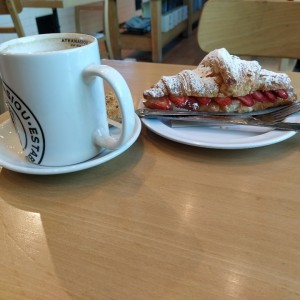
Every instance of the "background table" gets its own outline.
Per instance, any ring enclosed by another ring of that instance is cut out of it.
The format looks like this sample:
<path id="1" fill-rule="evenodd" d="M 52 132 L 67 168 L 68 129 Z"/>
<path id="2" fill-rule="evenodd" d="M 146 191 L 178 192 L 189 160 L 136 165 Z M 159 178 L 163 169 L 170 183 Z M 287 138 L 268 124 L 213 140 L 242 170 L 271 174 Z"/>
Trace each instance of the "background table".
<path id="1" fill-rule="evenodd" d="M 162 5 L 161 0 L 150 0 L 151 14 L 151 33 L 143 35 L 127 34 L 120 34 L 119 29 L 118 6 L 117 0 L 107 0 L 108 7 L 107 14 L 108 21 L 106 26 L 109 28 L 112 50 L 115 58 L 122 58 L 121 52 L 122 48 L 146 51 L 152 51 L 152 59 L 154 62 L 158 62 L 162 61 L 162 57 L 163 47 L 165 46 L 175 38 L 185 31 L 188 36 L 192 33 L 192 27 L 196 20 L 198 20 L 200 14 L 200 10 L 193 10 L 193 0 L 184 0 L 184 4 L 188 7 L 188 19 L 177 24 L 173 29 L 165 33 L 161 31 L 161 25 Z M 63 8 L 86 4 L 97 1 L 95 0 L 22 0 L 23 7 L 47 7 L 55 9 L 58 8 Z"/>
<path id="2" fill-rule="evenodd" d="M 0 299 L 7 299 L 165 299 L 300 299 L 300 184 L 300 159 L 299 134 L 281 143 L 261 148 L 241 150 L 228 150 L 204 149 L 176 143 L 162 138 L 143 127 L 141 136 L 131 148 L 115 159 L 97 167 L 77 173 L 54 176 L 36 176 L 20 174 L 4 169 L 0 172 Z M 143 91 L 159 79 L 161 75 L 173 74 L 181 70 L 183 66 L 111 61 L 103 61 L 117 69 L 123 74 L 129 85 L 136 104 L 140 99 Z M 292 72 L 291 76 L 298 95 L 300 91 L 300 75 Z M 8 116 L 2 115 L 1 122 Z"/>
<path id="3" fill-rule="evenodd" d="M 108 0 L 109 14 L 108 21 L 109 19 L 109 29 L 111 38 L 111 42 L 114 55 L 115 58 L 122 58 L 121 52 L 122 48 L 143 51 L 152 51 L 152 62 L 161 62 L 163 57 L 163 47 L 164 47 L 181 34 L 191 35 L 193 25 L 199 18 L 201 10 L 199 9 L 193 9 L 193 0 L 184 0 L 182 4 L 186 6 L 188 18 L 185 20 L 180 22 L 173 28 L 166 32 L 162 32 L 162 0 L 150 0 L 151 33 L 139 35 L 137 34 L 120 34 L 117 7 L 117 0 Z"/>

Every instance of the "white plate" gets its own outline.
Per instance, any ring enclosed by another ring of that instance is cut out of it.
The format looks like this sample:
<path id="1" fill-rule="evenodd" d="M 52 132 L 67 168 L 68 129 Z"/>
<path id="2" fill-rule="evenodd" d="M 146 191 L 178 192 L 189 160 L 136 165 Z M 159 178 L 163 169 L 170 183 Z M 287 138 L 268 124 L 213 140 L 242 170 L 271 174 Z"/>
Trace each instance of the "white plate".
<path id="1" fill-rule="evenodd" d="M 220 149 L 242 149 L 258 147 L 269 145 L 283 141 L 295 135 L 296 131 L 280 131 L 262 127 L 244 126 L 227 126 L 205 127 L 196 127 L 172 128 L 166 125 L 159 120 L 158 119 L 142 118 L 142 121 L 147 128 L 159 135 L 170 140 L 189 145 L 200 147 Z M 291 122 L 300 122 L 300 112 L 286 119 Z M 140 103 L 139 108 L 143 107 L 143 103 Z"/>
<path id="2" fill-rule="evenodd" d="M 104 150 L 94 158 L 82 163 L 74 165 L 59 167 L 50 167 L 35 165 L 27 161 L 23 154 L 22 148 L 21 148 L 17 134 L 16 134 L 11 120 L 9 119 L 0 124 L 0 165 L 10 170 L 22 173 L 42 175 L 49 175 L 67 173 L 78 171 L 93 167 L 104 163 L 112 159 L 126 151 L 137 139 L 141 130 L 141 122 L 137 115 L 135 115 L 135 126 L 133 135 L 128 142 L 121 147 L 115 150 Z M 117 135 L 120 130 L 115 127 L 111 127 L 109 132 L 113 135 Z"/>

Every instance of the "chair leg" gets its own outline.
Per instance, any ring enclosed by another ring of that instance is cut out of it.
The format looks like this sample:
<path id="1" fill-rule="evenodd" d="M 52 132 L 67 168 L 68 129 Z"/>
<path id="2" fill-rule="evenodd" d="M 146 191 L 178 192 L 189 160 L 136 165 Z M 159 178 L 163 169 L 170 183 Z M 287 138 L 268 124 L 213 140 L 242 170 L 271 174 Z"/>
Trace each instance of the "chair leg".
<path id="1" fill-rule="evenodd" d="M 17 35 L 20 37 L 24 37 L 25 35 L 25 33 L 23 27 L 19 18 L 19 16 L 14 3 L 13 0 L 6 0 L 6 4 L 11 16 L 13 22 L 16 29 Z"/>
<path id="2" fill-rule="evenodd" d="M 106 47 L 108 52 L 109 56 L 110 59 L 114 59 L 114 54 L 112 48 L 110 36 L 109 23 L 109 4 L 108 0 L 104 0 L 104 30 Z"/>
<path id="3" fill-rule="evenodd" d="M 80 8 L 79 6 L 75 6 L 75 28 L 77 33 L 81 33 L 80 17 Z"/>
<path id="4" fill-rule="evenodd" d="M 110 41 L 111 46 L 114 59 L 122 59 L 121 51 L 119 25 L 117 6 L 117 0 L 104 0 L 107 5 L 106 7 L 105 14 L 106 14 L 105 19 L 107 23 L 107 29 L 109 33 Z"/>
<path id="5" fill-rule="evenodd" d="M 283 60 L 282 58 L 280 62 L 279 71 L 285 72 L 292 71 L 293 71 L 296 65 L 297 61 L 296 59 L 287 59 L 283 58 Z"/>

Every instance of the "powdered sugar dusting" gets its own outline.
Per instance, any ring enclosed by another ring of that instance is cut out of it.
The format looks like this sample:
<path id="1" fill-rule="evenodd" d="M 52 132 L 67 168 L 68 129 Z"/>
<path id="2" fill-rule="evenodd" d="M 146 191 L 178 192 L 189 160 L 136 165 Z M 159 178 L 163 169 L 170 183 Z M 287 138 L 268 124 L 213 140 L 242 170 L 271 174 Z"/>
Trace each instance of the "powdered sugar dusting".
<path id="1" fill-rule="evenodd" d="M 262 90 L 291 89 L 291 82 L 288 76 L 283 73 L 277 73 L 263 69 L 261 67 L 257 61 L 251 61 L 241 60 L 238 56 L 230 55 L 226 49 L 222 48 L 210 52 L 202 61 L 196 69 L 192 70 L 184 70 L 178 74 L 173 76 L 163 76 L 159 82 L 150 89 L 144 92 L 144 98 L 156 98 L 166 96 L 170 94 L 178 96 L 213 97 L 233 96 L 234 97 L 247 95 L 257 90 Z"/>
<path id="2" fill-rule="evenodd" d="M 211 69 L 212 76 L 219 77 L 219 81 L 220 87 L 218 97 L 226 96 L 240 96 L 248 94 L 252 91 L 256 90 L 255 83 L 258 83 L 258 80 L 261 69 L 261 67 L 257 61 L 248 61 L 242 60 L 236 56 L 230 55 L 226 49 L 222 48 L 223 49 L 218 49 L 211 52 L 204 58 L 200 64 L 200 68 L 202 66 Z"/>
<path id="3" fill-rule="evenodd" d="M 291 86 L 291 81 L 287 74 L 283 73 L 274 73 L 274 72 L 263 69 L 262 70 L 259 77 L 259 89 L 263 90 L 278 89 L 287 89 Z"/>

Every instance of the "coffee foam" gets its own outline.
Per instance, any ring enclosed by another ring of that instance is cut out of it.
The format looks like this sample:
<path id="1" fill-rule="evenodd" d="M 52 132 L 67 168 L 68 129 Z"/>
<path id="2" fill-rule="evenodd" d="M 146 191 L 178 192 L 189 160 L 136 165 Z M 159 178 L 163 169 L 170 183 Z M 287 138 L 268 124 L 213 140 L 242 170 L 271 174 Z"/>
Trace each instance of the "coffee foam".
<path id="1" fill-rule="evenodd" d="M 46 53 L 71 49 L 81 47 L 89 44 L 93 41 L 82 38 L 64 37 L 59 38 L 43 39 L 40 40 L 22 41 L 12 44 L 7 45 L 7 47 L 0 52 L 10 54 L 31 54 Z"/>

